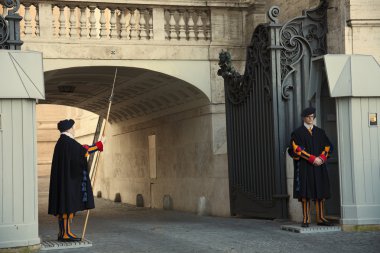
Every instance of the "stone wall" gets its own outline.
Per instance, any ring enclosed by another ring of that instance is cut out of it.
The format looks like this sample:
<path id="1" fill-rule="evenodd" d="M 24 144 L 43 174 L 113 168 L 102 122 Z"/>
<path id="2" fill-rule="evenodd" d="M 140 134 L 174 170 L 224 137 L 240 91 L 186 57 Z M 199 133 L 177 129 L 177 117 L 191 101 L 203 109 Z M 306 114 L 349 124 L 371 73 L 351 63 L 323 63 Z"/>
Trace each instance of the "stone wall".
<path id="1" fill-rule="evenodd" d="M 229 194 L 225 128 L 224 106 L 215 105 L 195 109 L 152 120 L 147 118 L 136 121 L 126 121 L 108 126 L 105 150 L 99 163 L 97 178 L 94 188 L 95 195 L 101 190 L 103 198 L 114 200 L 116 194 L 120 193 L 122 202 L 136 205 L 136 194 L 143 194 L 145 207 L 163 208 L 163 195 L 168 195 L 172 198 L 173 209 L 192 212 L 197 212 L 199 198 L 204 196 L 207 202 L 206 209 L 207 214 L 222 216 L 229 216 Z M 37 105 L 38 138 L 38 159 L 39 193 L 43 195 L 47 194 L 49 185 L 51 161 L 55 143 L 59 137 L 59 133 L 56 127 L 57 121 L 67 118 L 73 118 L 76 122 L 75 127 L 78 143 L 91 143 L 98 119 L 97 115 L 77 108 L 54 105 Z M 155 146 L 148 142 L 149 136 L 155 136 Z M 154 152 L 156 159 L 152 156 Z"/>
<path id="2" fill-rule="evenodd" d="M 346 12 L 345 21 L 347 25 L 345 29 L 346 53 L 349 54 L 360 54 L 373 55 L 379 63 L 380 61 L 380 1 L 376 0 L 351 0 L 346 6 L 347 14 Z"/>
<path id="3" fill-rule="evenodd" d="M 136 204 L 136 194 L 142 194 L 145 206 L 155 208 L 163 208 L 163 201 L 164 195 L 168 195 L 172 198 L 173 209 L 194 212 L 198 209 L 198 200 L 202 195 L 207 199 L 206 212 L 212 215 L 229 216 L 229 198 L 228 175 L 226 148 L 225 129 L 220 121 L 224 121 L 223 109 L 216 106 L 207 106 L 151 120 L 147 120 L 142 123 L 125 122 L 113 124 L 108 135 L 103 159 L 100 163 L 98 181 L 95 186 L 94 193 L 101 191 L 104 198 L 114 200 L 116 194 L 120 193 L 122 202 Z M 149 138 L 155 138 L 155 143 L 149 143 Z"/>

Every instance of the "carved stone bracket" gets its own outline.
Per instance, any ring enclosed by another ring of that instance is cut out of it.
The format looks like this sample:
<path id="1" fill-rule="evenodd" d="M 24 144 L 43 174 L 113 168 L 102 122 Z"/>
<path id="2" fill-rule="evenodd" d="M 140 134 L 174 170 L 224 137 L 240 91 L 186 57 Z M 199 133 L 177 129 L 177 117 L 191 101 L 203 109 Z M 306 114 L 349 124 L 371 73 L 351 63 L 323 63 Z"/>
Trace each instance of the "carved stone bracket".
<path id="1" fill-rule="evenodd" d="M 225 85 L 226 93 L 227 97 L 229 98 L 231 102 L 236 104 L 239 103 L 242 98 L 244 98 L 248 88 L 246 83 L 244 82 L 244 78 L 236 71 L 232 65 L 231 56 L 228 51 L 222 51 L 219 55 L 219 63 L 220 68 L 218 71 L 218 75 L 223 77 L 225 81 Z"/>
<path id="2" fill-rule="evenodd" d="M 270 58 L 268 46 L 269 37 L 268 26 L 265 24 L 261 24 L 256 28 L 251 40 L 251 42 L 247 49 L 246 66 L 244 76 L 240 75 L 232 66 L 231 57 L 230 52 L 222 51 L 219 56 L 219 64 L 220 68 L 218 71 L 218 75 L 222 76 L 225 80 L 225 88 L 228 99 L 234 104 L 238 104 L 244 101 L 249 95 L 258 76 L 259 67 L 263 74 L 259 76 L 265 79 L 259 82 L 263 84 L 263 88 L 268 99 L 271 97 L 269 84 L 270 76 Z"/>

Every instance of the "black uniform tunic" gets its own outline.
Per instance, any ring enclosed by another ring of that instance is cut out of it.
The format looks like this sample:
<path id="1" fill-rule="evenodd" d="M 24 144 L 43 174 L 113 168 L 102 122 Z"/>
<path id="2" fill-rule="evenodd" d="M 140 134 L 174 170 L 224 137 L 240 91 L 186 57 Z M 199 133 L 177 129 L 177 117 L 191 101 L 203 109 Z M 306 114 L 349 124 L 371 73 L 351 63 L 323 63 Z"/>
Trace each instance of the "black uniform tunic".
<path id="1" fill-rule="evenodd" d="M 74 213 L 78 211 L 95 208 L 93 194 L 90 182 L 88 178 L 88 166 L 86 157 L 87 149 L 85 148 L 75 140 L 62 133 L 59 139 L 55 146 L 51 170 L 49 196 L 49 204 L 48 213 L 53 215 Z"/>
<path id="2" fill-rule="evenodd" d="M 332 145 L 324 131 L 320 128 L 313 126 L 312 135 L 304 125 L 294 131 L 291 135 L 291 142 L 288 151 L 294 160 L 294 174 L 293 197 L 298 199 L 305 198 L 314 200 L 319 199 L 328 199 L 330 196 L 330 186 L 326 162 L 319 166 L 314 166 L 313 163 L 316 157 L 322 157 L 322 159 L 326 161 L 332 150 Z"/>

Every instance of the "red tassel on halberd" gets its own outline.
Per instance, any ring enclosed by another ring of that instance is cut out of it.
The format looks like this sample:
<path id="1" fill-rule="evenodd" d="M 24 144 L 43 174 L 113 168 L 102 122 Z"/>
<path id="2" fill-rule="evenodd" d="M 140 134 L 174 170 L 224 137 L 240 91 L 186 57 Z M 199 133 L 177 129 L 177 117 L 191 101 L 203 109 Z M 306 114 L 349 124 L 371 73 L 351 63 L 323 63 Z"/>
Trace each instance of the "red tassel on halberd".
<path id="1" fill-rule="evenodd" d="M 99 142 L 96 142 L 96 145 L 99 151 L 103 151 L 103 143 L 101 141 L 97 141 Z"/>

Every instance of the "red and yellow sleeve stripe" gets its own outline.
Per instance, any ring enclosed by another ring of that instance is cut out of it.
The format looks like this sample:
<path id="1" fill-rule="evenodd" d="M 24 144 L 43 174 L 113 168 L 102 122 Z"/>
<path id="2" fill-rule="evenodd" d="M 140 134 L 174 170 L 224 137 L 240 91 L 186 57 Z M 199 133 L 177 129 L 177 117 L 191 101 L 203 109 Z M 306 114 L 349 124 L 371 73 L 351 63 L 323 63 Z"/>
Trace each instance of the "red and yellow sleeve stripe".
<path id="1" fill-rule="evenodd" d="M 295 160 L 299 160 L 301 155 L 301 148 L 297 145 L 296 145 L 294 141 L 292 141 L 292 145 L 293 153 L 295 156 L 293 156 L 294 161 Z"/>
<path id="2" fill-rule="evenodd" d="M 323 161 L 326 161 L 330 154 L 330 146 L 326 146 L 324 150 L 321 154 L 320 157 Z"/>
<path id="3" fill-rule="evenodd" d="M 312 164 L 315 160 L 316 158 L 315 156 L 310 154 L 303 149 L 303 148 L 298 145 L 293 141 L 292 143 L 293 151 L 297 156 L 297 157 L 293 159 L 299 160 L 297 159 L 302 158 L 306 160 Z"/>
<path id="4" fill-rule="evenodd" d="M 83 145 L 83 146 L 87 151 L 85 155 L 85 157 L 87 157 L 91 154 L 97 151 L 98 151 L 102 152 L 103 150 L 103 143 L 100 141 L 97 142 L 93 145 L 89 146 L 87 145 Z"/>

